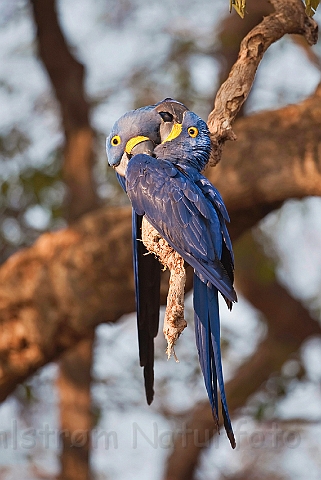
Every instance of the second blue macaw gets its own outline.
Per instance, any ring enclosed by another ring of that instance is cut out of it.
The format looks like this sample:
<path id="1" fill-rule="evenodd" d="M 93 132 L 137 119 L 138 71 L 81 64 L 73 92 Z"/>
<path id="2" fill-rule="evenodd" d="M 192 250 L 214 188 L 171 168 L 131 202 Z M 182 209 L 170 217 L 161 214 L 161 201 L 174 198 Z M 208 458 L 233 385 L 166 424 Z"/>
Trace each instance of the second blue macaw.
<path id="1" fill-rule="evenodd" d="M 218 290 L 222 293 L 229 307 L 237 300 L 233 285 L 234 260 L 231 243 L 225 222 L 230 220 L 220 194 L 201 173 L 209 159 L 211 144 L 208 130 L 205 122 L 192 112 L 184 111 L 182 123 L 174 123 L 170 131 L 154 149 L 153 155 L 139 153 L 130 158 L 125 169 L 126 189 L 134 210 L 138 216 L 145 216 L 148 221 L 160 234 L 194 269 L 194 308 L 196 341 L 203 375 L 214 418 L 218 425 L 218 397 L 217 384 L 220 391 L 224 425 L 232 447 L 236 445 L 227 406 L 221 362 L 219 309 L 218 304 Z"/>
<path id="2" fill-rule="evenodd" d="M 161 142 L 161 138 L 166 138 L 175 124 L 182 122 L 182 115 L 187 109 L 183 104 L 167 97 L 159 103 L 127 112 L 115 123 L 110 134 L 106 140 L 106 149 L 109 164 L 115 167 L 118 180 L 122 188 L 126 191 L 125 171 L 130 158 L 139 153 L 153 154 L 154 147 Z M 132 217 L 133 259 L 137 317 L 138 339 L 140 364 L 143 368 L 146 397 L 148 405 L 152 402 L 154 395 L 154 339 L 158 333 L 160 301 L 160 276 L 161 266 L 154 255 L 149 255 L 141 239 L 142 216 L 137 214 L 133 208 Z"/>

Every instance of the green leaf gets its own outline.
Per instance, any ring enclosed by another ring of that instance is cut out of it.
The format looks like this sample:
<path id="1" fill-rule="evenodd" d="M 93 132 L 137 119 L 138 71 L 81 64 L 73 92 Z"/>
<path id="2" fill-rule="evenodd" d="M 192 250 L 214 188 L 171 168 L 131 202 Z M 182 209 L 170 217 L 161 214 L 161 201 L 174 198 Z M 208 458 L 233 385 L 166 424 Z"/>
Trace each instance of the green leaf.
<path id="1" fill-rule="evenodd" d="M 305 0 L 306 7 L 306 11 L 307 15 L 312 16 L 315 14 L 316 10 L 318 7 L 320 3 L 320 0 Z"/>
<path id="2" fill-rule="evenodd" d="M 244 18 L 245 11 L 246 5 L 246 0 L 230 0 L 230 13 L 232 9 L 232 6 L 241 17 L 242 18 Z"/>

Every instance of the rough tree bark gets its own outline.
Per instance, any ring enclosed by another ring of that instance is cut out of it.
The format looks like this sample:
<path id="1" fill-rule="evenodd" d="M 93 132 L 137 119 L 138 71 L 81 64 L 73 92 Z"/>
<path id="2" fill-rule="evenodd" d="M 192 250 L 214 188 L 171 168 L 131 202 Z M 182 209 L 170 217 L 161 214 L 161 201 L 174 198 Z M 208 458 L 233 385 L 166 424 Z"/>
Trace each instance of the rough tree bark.
<path id="1" fill-rule="evenodd" d="M 235 140 L 236 138 L 231 126 L 243 104 L 248 96 L 253 84 L 256 72 L 265 52 L 271 44 L 282 38 L 286 34 L 299 34 L 304 36 L 310 46 L 315 44 L 318 37 L 318 27 L 315 21 L 307 16 L 301 0 L 270 0 L 276 11 L 264 18 L 261 23 L 251 30 L 241 43 L 239 55 L 227 79 L 220 88 L 215 98 L 214 107 L 208 118 L 208 124 L 211 134 L 213 149 L 211 164 L 215 165 L 220 161 L 222 153 L 222 147 L 227 140 Z"/>
<path id="2" fill-rule="evenodd" d="M 214 47 L 213 54 L 219 62 L 220 72 L 220 78 L 219 85 L 221 85 L 227 78 L 232 68 L 238 57 L 241 42 L 252 29 L 262 21 L 263 17 L 273 12 L 273 8 L 268 0 L 247 0 L 247 10 L 249 13 L 242 19 L 235 13 L 226 16 L 219 24 L 219 31 L 217 35 L 218 45 Z M 240 118 L 240 112 L 237 117 Z"/>

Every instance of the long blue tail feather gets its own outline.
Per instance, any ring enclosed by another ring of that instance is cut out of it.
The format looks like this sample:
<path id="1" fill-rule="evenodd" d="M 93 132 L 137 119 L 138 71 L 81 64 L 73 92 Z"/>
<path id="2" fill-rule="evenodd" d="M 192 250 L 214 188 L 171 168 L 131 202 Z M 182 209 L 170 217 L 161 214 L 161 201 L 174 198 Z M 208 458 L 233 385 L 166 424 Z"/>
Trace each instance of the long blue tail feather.
<path id="1" fill-rule="evenodd" d="M 214 420 L 218 423 L 218 400 L 217 383 L 220 391 L 223 418 L 226 431 L 232 447 L 235 448 L 235 441 L 228 410 L 224 385 L 221 359 L 220 336 L 220 327 L 218 297 L 218 291 L 213 285 L 204 283 L 195 272 L 194 277 L 194 313 L 196 340 L 201 368 L 204 378 L 206 388 L 213 414 Z"/>
<path id="2" fill-rule="evenodd" d="M 211 341 L 210 328 L 208 315 L 207 300 L 206 284 L 203 283 L 195 273 L 194 276 L 194 295 L 193 299 L 194 303 L 194 317 L 195 327 L 196 343 L 198 351 L 200 364 L 204 379 L 205 384 L 212 410 L 214 419 L 218 427 L 218 406 L 217 383 L 216 371 L 212 365 L 213 353 Z"/>
<path id="3" fill-rule="evenodd" d="M 135 291 L 137 318 L 138 340 L 140 364 L 143 370 L 146 399 L 148 404 L 152 403 L 154 395 L 154 339 L 158 333 L 160 301 L 160 264 L 154 255 L 149 255 L 141 240 L 141 234 L 142 216 L 137 215 L 132 209 L 132 232 L 133 254 L 133 264 L 135 284 Z M 117 178 L 122 188 L 126 193 L 126 178 L 116 173 Z"/>
<path id="4" fill-rule="evenodd" d="M 154 393 L 154 339 L 158 333 L 160 301 L 160 279 L 161 265 L 154 255 L 149 254 L 141 240 L 141 230 L 142 218 L 133 209 L 132 215 L 133 265 L 134 269 L 135 287 L 137 318 L 138 340 L 140 364 L 143 368 L 145 389 L 147 402 L 149 405 L 153 401 Z"/>
<path id="5" fill-rule="evenodd" d="M 235 448 L 235 440 L 229 415 L 225 391 L 223 376 L 221 357 L 220 336 L 220 322 L 219 315 L 218 294 L 218 290 L 212 285 L 206 285 L 209 302 L 209 310 L 210 326 L 213 349 L 215 366 L 220 392 L 224 424 L 227 434 L 233 448 Z"/>

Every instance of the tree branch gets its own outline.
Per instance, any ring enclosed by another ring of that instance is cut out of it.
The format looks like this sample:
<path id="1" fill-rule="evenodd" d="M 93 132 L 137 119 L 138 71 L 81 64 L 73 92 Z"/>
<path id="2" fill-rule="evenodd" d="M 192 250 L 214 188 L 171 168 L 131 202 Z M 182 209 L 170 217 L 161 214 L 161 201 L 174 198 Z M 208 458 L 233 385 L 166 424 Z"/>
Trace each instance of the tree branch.
<path id="1" fill-rule="evenodd" d="M 0 373 L 0 400 L 4 399 L 14 388 L 17 383 L 23 380 L 41 366 L 59 356 L 61 352 L 75 344 L 100 322 L 114 322 L 124 314 L 134 310 L 134 284 L 132 272 L 131 227 L 130 209 L 109 208 L 89 214 L 73 227 L 62 231 L 43 235 L 31 248 L 23 250 L 12 256 L 0 269 Z M 321 195 L 321 93 L 319 89 L 315 95 L 300 104 L 287 107 L 276 112 L 267 112 L 243 119 L 236 123 L 239 142 L 227 144 L 225 160 L 215 169 L 209 169 L 210 178 L 222 193 L 232 219 L 230 231 L 233 240 L 288 198 L 301 198 L 308 195 Z M 161 291 L 165 301 L 166 287 Z"/>
<path id="2" fill-rule="evenodd" d="M 134 311 L 135 307 L 133 291 L 133 284 L 130 224 L 131 216 L 129 209 L 111 209 L 98 211 L 85 217 L 75 226 L 59 232 L 43 234 L 32 247 L 21 251 L 11 257 L 0 269 L 0 374 L 0 400 L 4 399 L 13 389 L 17 383 L 23 380 L 41 366 L 57 357 L 65 350 L 87 335 L 100 322 L 114 322 L 124 313 Z"/>
<path id="3" fill-rule="evenodd" d="M 315 44 L 318 37 L 318 27 L 315 21 L 306 15 L 304 6 L 301 0 L 270 0 L 274 7 L 275 12 L 266 17 L 245 37 L 241 43 L 239 55 L 227 79 L 221 86 L 216 96 L 214 107 L 208 118 L 208 124 L 211 134 L 213 149 L 211 164 L 215 165 L 220 161 L 222 154 L 222 147 L 227 140 L 235 140 L 236 138 L 231 126 L 235 119 L 238 112 L 248 96 L 253 84 L 257 69 L 268 47 L 286 34 L 299 34 L 305 37 L 309 45 Z"/>
<path id="4" fill-rule="evenodd" d="M 235 239 L 247 229 L 252 227 L 268 213 L 281 206 L 284 201 L 290 198 L 302 198 L 306 196 L 321 196 L 321 85 L 314 94 L 299 104 L 287 106 L 278 110 L 259 113 L 239 120 L 235 123 L 235 128 L 238 138 L 238 142 L 228 142 L 224 147 L 223 161 L 215 168 L 208 168 L 206 173 L 211 181 L 218 189 L 223 197 L 231 217 L 231 223 L 229 227 L 231 236 Z"/>

